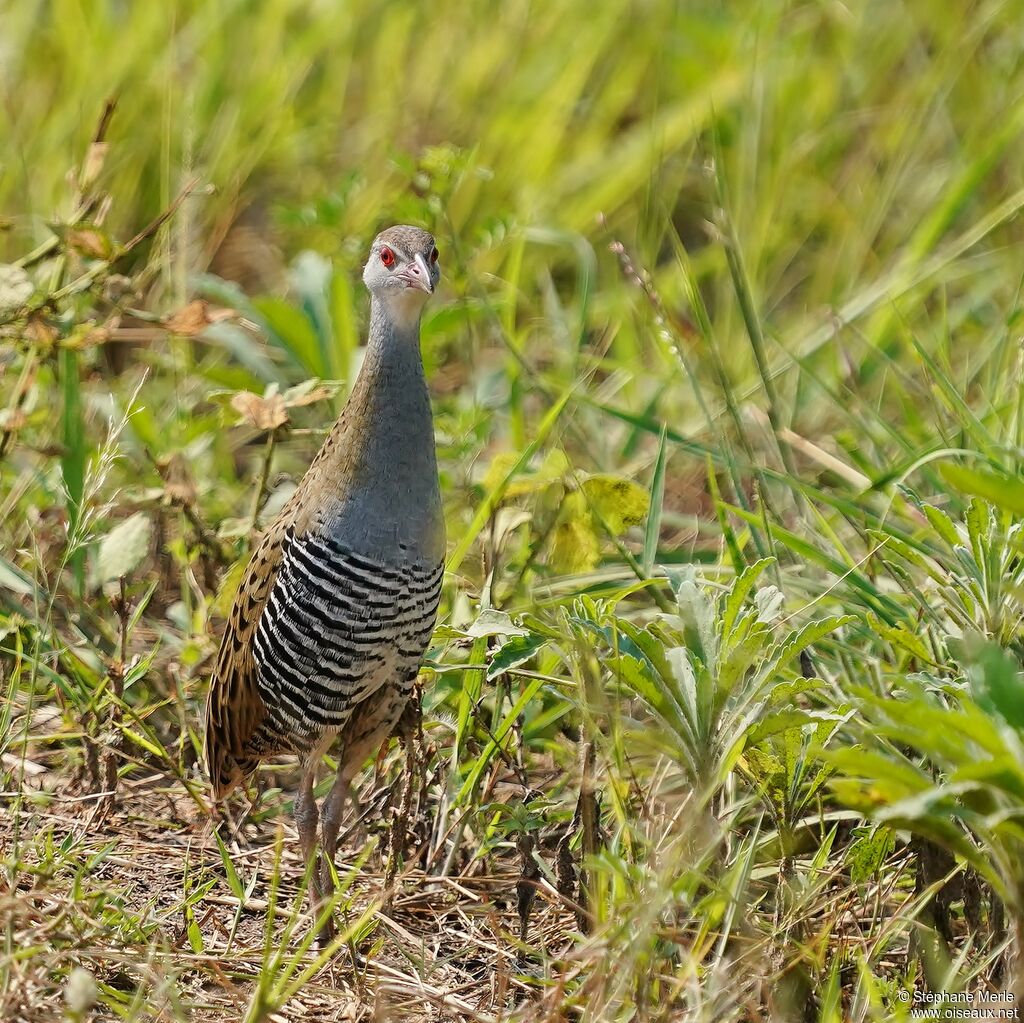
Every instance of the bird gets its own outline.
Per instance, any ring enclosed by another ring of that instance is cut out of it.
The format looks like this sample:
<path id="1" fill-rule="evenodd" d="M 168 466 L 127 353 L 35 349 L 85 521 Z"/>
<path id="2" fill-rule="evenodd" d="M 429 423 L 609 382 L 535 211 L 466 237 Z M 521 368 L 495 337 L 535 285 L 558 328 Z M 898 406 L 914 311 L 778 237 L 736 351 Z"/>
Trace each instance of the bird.
<path id="1" fill-rule="evenodd" d="M 255 547 L 243 575 L 222 635 L 206 704 L 204 753 L 214 798 L 219 803 L 251 776 L 263 759 L 289 753 L 297 756 L 302 774 L 292 810 L 302 852 L 310 870 L 309 892 L 315 918 L 333 892 L 331 867 L 351 783 L 366 760 L 393 733 L 407 705 L 435 625 L 443 578 L 446 537 L 438 476 L 431 404 L 420 348 L 420 315 L 440 280 L 439 254 L 432 234 L 417 227 L 399 224 L 382 231 L 373 241 L 362 275 L 370 296 L 368 339 L 362 364 L 344 408 L 294 492 Z M 324 755 L 336 742 L 339 747 L 337 776 L 320 810 L 314 794 L 317 771 Z M 319 937 L 331 937 L 333 924 L 327 912 Z"/>

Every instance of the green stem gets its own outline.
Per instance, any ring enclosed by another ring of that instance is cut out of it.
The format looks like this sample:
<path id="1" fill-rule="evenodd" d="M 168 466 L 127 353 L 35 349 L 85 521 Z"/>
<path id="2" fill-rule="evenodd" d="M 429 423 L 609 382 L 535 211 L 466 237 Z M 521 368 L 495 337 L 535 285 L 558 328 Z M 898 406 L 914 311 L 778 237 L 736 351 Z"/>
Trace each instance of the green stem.
<path id="1" fill-rule="evenodd" d="M 252 505 L 250 516 L 250 532 L 256 532 L 259 515 L 262 508 L 266 493 L 273 454 L 278 434 L 277 427 L 269 431 L 266 440 L 258 485 Z"/>

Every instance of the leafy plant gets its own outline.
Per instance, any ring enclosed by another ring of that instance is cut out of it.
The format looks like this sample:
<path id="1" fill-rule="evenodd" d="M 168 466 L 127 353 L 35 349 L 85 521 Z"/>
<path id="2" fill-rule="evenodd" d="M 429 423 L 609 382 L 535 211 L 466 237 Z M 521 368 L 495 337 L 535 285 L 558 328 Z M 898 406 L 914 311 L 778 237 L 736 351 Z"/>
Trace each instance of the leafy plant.
<path id="1" fill-rule="evenodd" d="M 831 782 L 841 801 L 892 827 L 906 828 L 945 847 L 988 880 L 1008 909 L 1018 931 L 1024 924 L 1024 776 L 1022 772 L 1024 725 L 1019 709 L 1024 680 L 1019 661 L 994 644 L 975 638 L 961 646 L 960 677 L 944 681 L 924 674 L 905 677 L 886 698 L 862 691 L 857 693 L 864 724 L 858 730 L 859 748 L 831 750 L 829 759 L 843 776 Z"/>
<path id="2" fill-rule="evenodd" d="M 782 595 L 773 585 L 755 590 L 757 581 L 772 562 L 764 558 L 745 569 L 725 592 L 712 598 L 690 573 L 682 575 L 675 583 L 678 612 L 643 628 L 599 605 L 582 599 L 567 620 L 585 638 L 598 641 L 607 652 L 607 666 L 615 680 L 642 700 L 666 732 L 660 746 L 676 760 L 686 779 L 707 798 L 721 788 L 749 743 L 764 743 L 793 727 L 835 722 L 835 715 L 799 706 L 800 697 L 813 691 L 816 683 L 800 674 L 800 655 L 812 644 L 854 620 L 851 616 L 831 616 L 808 623 L 797 629 L 781 630 L 775 625 L 781 614 Z"/>

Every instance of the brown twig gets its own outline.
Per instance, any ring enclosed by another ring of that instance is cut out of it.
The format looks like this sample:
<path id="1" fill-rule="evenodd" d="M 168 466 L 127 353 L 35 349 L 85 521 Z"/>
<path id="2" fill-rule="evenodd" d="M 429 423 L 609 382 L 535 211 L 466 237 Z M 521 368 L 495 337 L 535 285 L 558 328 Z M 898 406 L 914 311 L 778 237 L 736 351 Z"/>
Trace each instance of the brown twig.
<path id="1" fill-rule="evenodd" d="M 120 248 L 112 263 L 117 261 L 157 231 L 177 210 L 181 205 L 196 189 L 201 181 L 198 177 L 193 177 L 183 188 L 169 206 Z"/>
<path id="2" fill-rule="evenodd" d="M 128 628 L 131 606 L 127 598 L 125 577 L 119 579 L 119 593 L 110 600 L 119 624 L 119 640 L 117 654 L 108 667 L 108 675 L 111 685 L 111 697 L 107 717 L 107 735 L 103 759 L 103 776 L 102 783 L 107 795 L 97 807 L 98 816 L 104 816 L 112 810 L 116 804 L 118 756 L 123 738 L 120 727 L 122 722 L 124 683 L 127 660 Z"/>

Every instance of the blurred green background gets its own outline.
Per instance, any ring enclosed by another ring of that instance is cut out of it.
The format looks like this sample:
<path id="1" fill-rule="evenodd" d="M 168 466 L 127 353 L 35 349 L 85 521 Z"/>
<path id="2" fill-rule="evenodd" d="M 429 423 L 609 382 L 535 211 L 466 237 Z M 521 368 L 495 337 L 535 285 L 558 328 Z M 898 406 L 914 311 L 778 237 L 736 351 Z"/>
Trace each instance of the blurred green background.
<path id="1" fill-rule="evenodd" d="M 106 99 L 118 98 L 103 181 L 114 198 L 106 225 L 121 239 L 154 217 L 193 175 L 210 188 L 192 197 L 157 245 L 162 302 L 180 302 L 191 292 L 190 276 L 209 267 L 259 293 L 280 287 L 283 270 L 303 248 L 323 253 L 351 275 L 373 231 L 389 221 L 416 220 L 433 228 L 442 242 L 450 295 L 471 319 L 483 303 L 547 359 L 570 360 L 585 330 L 609 331 L 608 358 L 648 382 L 622 381 L 622 397 L 641 410 L 677 371 L 677 357 L 652 328 L 650 307 L 606 249 L 613 238 L 624 242 L 682 332 L 695 371 L 715 390 L 724 382 L 707 368 L 721 359 L 729 386 L 753 384 L 754 361 L 723 242 L 736 242 L 774 372 L 805 356 L 831 380 L 882 372 L 929 299 L 946 305 L 942 323 L 961 331 L 949 359 L 967 359 L 973 331 L 1017 288 L 1019 270 L 1002 250 L 1020 239 L 1012 220 L 1024 183 L 1019 155 L 1022 21 L 1015 3 L 713 3 L 455 2 L 369 4 L 284 0 L 155 4 L 21 0 L 4 4 L 0 60 L 4 115 L 0 120 L 0 254 L 12 259 L 46 236 L 48 223 L 69 211 L 68 171 L 80 160 Z M 790 416 L 808 417 L 817 394 L 796 392 L 807 377 L 789 374 Z M 699 290 L 711 321 L 693 330 L 692 289 Z M 690 405 L 685 384 L 666 409 L 675 421 Z M 855 325 L 833 338 L 836 313 Z M 553 318 L 545 291 L 568 310 Z"/>
<path id="2" fill-rule="evenodd" d="M 452 311 L 439 330 L 464 362 L 499 338 L 561 374 L 574 374 L 580 349 L 597 335 L 621 405 L 666 416 L 683 431 L 708 429 L 684 372 L 702 384 L 713 419 L 729 388 L 747 396 L 765 372 L 782 373 L 779 415 L 802 434 L 834 433 L 866 471 L 892 456 L 890 422 L 834 401 L 851 381 L 872 407 L 895 400 L 907 422 L 903 451 L 927 440 L 916 421 L 921 394 L 890 375 L 918 324 L 944 358 L 960 366 L 1018 286 L 1020 270 L 1005 249 L 1020 240 L 1014 216 L 1021 202 L 1022 21 L 1015 3 L 864 3 L 623 3 L 340 3 L 287 0 L 154 4 L 22 0 L 4 5 L 0 61 L 4 114 L 0 121 L 0 254 L 13 259 L 47 236 L 49 223 L 70 212 L 67 174 L 80 160 L 107 98 L 117 98 L 103 180 L 114 199 L 105 226 L 122 240 L 155 216 L 191 177 L 203 183 L 154 246 L 156 305 L 181 304 L 207 268 L 257 293 L 281 289 L 286 266 L 305 248 L 325 255 L 350 280 L 372 233 L 387 222 L 414 220 L 433 228 L 441 243 Z M 654 309 L 607 246 L 622 241 L 663 307 Z M 741 262 L 743 296 L 727 261 L 731 249 Z M 335 326 L 346 348 L 356 340 L 352 323 Z M 760 350 L 750 344 L 750 316 L 759 320 Z M 360 294 L 340 318 L 361 316 Z"/>
<path id="3" fill-rule="evenodd" d="M 698 277 L 715 280 L 723 257 L 708 228 L 716 201 L 705 172 L 717 139 L 730 212 L 764 316 L 788 331 L 880 277 L 897 256 L 920 262 L 942 238 L 976 221 L 1022 185 L 1016 146 L 1020 124 L 1022 27 L 1017 6 L 1006 3 L 711 3 L 455 2 L 369 4 L 284 0 L 153 4 L 21 0 L 3 5 L 0 209 L 13 224 L 2 242 L 8 257 L 45 233 L 45 223 L 67 204 L 66 172 L 78 161 L 107 97 L 118 97 L 107 173 L 115 204 L 109 224 L 123 232 L 153 217 L 192 174 L 214 189 L 189 205 L 182 258 L 191 270 L 215 254 L 229 225 L 248 210 L 288 257 L 303 247 L 357 254 L 378 223 L 417 215 L 451 238 L 450 261 L 530 227 L 564 231 L 599 243 L 598 214 L 655 270 L 672 267 L 672 238 L 680 236 L 698 262 Z M 666 274 L 666 298 L 679 301 L 678 274 Z M 501 269 L 483 259 L 480 272 Z"/>

